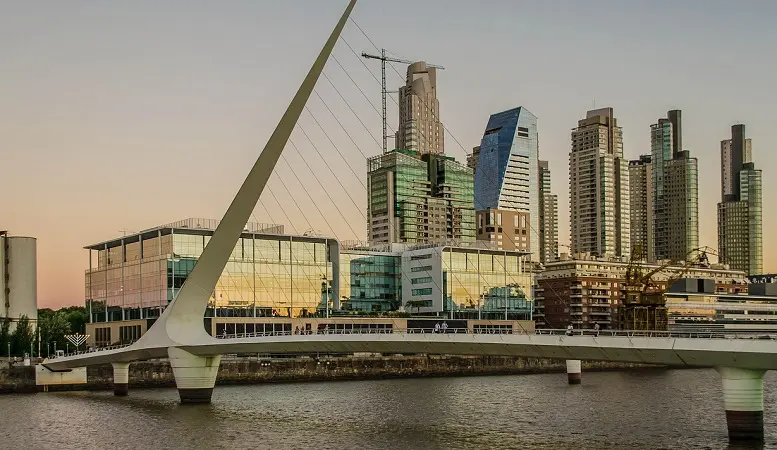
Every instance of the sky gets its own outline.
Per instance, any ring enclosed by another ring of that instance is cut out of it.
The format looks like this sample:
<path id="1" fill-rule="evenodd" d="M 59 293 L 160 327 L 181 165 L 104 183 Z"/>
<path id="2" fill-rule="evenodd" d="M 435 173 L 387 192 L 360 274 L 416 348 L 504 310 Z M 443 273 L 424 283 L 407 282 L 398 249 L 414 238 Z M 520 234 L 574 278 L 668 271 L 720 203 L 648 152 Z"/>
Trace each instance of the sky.
<path id="1" fill-rule="evenodd" d="M 720 199 L 720 141 L 730 137 L 730 125 L 743 122 L 753 143 L 753 162 L 764 171 L 764 271 L 777 272 L 776 240 L 768 230 L 777 224 L 777 212 L 769 207 L 777 185 L 770 172 L 777 163 L 776 113 L 777 34 L 772 30 L 777 1 L 668 0 L 646 1 L 594 0 L 482 0 L 360 0 L 351 16 L 369 38 L 349 22 L 299 123 L 251 220 L 285 225 L 288 232 L 315 231 L 344 240 L 366 240 L 366 158 L 380 153 L 380 63 L 354 55 L 384 47 L 393 56 L 445 66 L 438 74 L 438 90 L 447 154 L 462 160 L 480 140 L 490 114 L 522 105 L 538 117 L 540 158 L 549 160 L 553 190 L 559 198 L 561 244 L 569 242 L 568 175 L 570 131 L 589 109 L 611 106 L 623 130 L 625 157 L 633 159 L 650 151 L 649 126 L 672 109 L 683 110 L 683 146 L 699 159 L 700 245 L 716 248 L 716 204 Z M 132 2 L 0 0 L 0 229 L 38 238 L 38 302 L 43 308 L 84 302 L 84 271 L 90 262 L 84 246 L 188 217 L 221 218 L 345 6 L 346 0 L 227 1 L 137 0 Z M 386 71 L 389 90 L 403 85 L 405 67 L 397 63 Z M 397 106 L 388 100 L 389 128 L 396 128 Z"/>

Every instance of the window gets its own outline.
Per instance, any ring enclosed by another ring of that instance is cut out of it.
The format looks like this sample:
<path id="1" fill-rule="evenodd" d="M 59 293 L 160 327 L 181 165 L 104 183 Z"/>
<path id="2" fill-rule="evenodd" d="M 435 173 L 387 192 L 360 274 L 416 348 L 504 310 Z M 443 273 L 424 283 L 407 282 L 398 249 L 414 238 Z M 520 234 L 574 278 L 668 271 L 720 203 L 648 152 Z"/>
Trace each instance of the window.
<path id="1" fill-rule="evenodd" d="M 412 295 L 414 296 L 427 295 L 431 295 L 432 293 L 432 288 L 424 288 L 422 289 L 413 289 L 412 291 Z"/>
<path id="2" fill-rule="evenodd" d="M 417 272 L 430 271 L 432 270 L 432 266 L 420 266 L 416 267 L 412 267 L 411 269 L 411 272 Z"/>
<path id="3" fill-rule="evenodd" d="M 411 261 L 414 260 L 420 260 L 427 259 L 431 259 L 432 255 L 430 254 L 427 254 L 423 255 L 417 255 L 411 256 Z"/>
<path id="4" fill-rule="evenodd" d="M 419 278 L 413 278 L 411 281 L 412 284 L 417 284 L 428 283 L 432 282 L 432 277 L 423 277 Z"/>

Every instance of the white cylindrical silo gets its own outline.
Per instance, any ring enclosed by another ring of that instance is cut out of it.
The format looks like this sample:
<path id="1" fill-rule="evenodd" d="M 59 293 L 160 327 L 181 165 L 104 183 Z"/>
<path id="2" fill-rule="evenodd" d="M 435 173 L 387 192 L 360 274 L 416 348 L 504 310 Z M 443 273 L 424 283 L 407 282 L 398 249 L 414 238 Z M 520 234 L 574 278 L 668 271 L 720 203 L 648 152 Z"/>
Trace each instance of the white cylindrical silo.
<path id="1" fill-rule="evenodd" d="M 3 317 L 10 317 L 14 322 L 11 328 L 15 328 L 16 321 L 23 315 L 28 316 L 34 329 L 37 323 L 37 263 L 36 238 L 13 236 L 0 237 L 0 311 Z"/>

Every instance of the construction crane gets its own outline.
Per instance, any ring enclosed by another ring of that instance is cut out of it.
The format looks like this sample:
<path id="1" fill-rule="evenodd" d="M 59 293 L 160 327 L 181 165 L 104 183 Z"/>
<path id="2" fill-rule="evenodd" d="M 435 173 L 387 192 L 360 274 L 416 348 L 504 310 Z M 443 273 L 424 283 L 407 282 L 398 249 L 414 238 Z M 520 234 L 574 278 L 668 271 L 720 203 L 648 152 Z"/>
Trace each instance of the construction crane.
<path id="1" fill-rule="evenodd" d="M 650 329 L 659 330 L 666 328 L 668 318 L 664 295 L 674 282 L 684 277 L 692 267 L 709 267 L 708 252 L 715 254 L 714 250 L 708 247 L 696 248 L 688 252 L 682 261 L 676 260 L 665 262 L 644 273 L 642 266 L 643 252 L 641 246 L 637 245 L 632 251 L 631 259 L 627 267 L 623 293 L 623 306 L 621 312 L 621 327 L 635 329 L 646 330 Z M 652 278 L 656 275 L 671 266 L 679 266 L 683 269 L 668 274 L 664 287 L 659 286 Z"/>
<path id="2" fill-rule="evenodd" d="M 711 264 L 708 257 L 708 254 L 711 254 L 718 258 L 718 262 L 720 262 L 720 256 L 715 249 L 708 246 L 698 248 L 699 253 L 700 251 L 699 258 L 699 264 L 703 264 L 706 267 L 710 267 Z"/>
<path id="3" fill-rule="evenodd" d="M 386 69 L 386 62 L 393 62 L 410 65 L 413 61 L 390 57 L 386 56 L 386 49 L 381 49 L 381 55 L 375 55 L 362 52 L 361 57 L 368 59 L 375 59 L 381 61 L 381 71 L 382 79 L 381 84 L 382 104 L 383 152 L 387 153 L 387 141 L 388 137 L 387 130 L 387 102 Z M 427 67 L 444 70 L 444 67 L 427 63 Z"/>

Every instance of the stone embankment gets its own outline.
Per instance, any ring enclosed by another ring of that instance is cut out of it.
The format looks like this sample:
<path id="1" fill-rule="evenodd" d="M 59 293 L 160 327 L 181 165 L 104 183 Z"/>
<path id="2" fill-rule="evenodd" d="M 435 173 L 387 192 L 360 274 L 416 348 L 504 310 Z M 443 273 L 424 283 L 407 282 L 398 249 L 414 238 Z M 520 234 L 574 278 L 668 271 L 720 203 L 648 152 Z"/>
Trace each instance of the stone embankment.
<path id="1" fill-rule="evenodd" d="M 264 360 L 255 358 L 222 359 L 216 385 L 286 382 L 354 380 L 426 377 L 495 375 L 509 375 L 543 373 L 562 373 L 566 371 L 565 361 L 529 358 L 486 356 L 475 357 L 461 356 L 372 356 L 366 357 L 277 358 Z M 175 383 L 171 368 L 166 360 L 136 362 L 130 365 L 129 382 L 131 388 L 174 387 Z M 36 392 L 34 367 L 13 367 L 9 369 L 0 369 L 0 393 Z M 50 390 L 91 390 L 110 389 L 112 385 L 112 367 L 108 365 L 88 367 L 88 385 L 51 387 Z M 658 366 L 649 365 L 597 362 L 583 362 L 583 372 L 657 368 Z"/>

